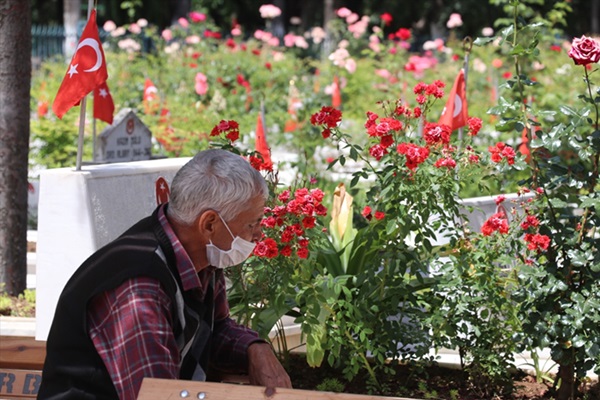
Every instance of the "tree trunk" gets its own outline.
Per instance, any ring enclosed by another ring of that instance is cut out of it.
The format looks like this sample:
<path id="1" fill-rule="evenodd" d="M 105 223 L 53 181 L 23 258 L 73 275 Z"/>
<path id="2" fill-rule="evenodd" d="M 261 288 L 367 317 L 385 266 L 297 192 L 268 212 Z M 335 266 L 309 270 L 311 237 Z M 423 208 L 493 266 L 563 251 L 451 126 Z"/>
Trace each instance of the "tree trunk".
<path id="1" fill-rule="evenodd" d="M 600 33 L 600 0 L 592 0 L 591 11 L 591 34 L 596 34 L 596 35 Z"/>
<path id="2" fill-rule="evenodd" d="M 279 17 L 274 18 L 272 22 L 272 32 L 276 36 L 282 41 L 286 33 L 285 18 L 287 18 L 286 4 L 285 0 L 272 0 L 271 3 L 281 9 L 282 13 Z"/>
<path id="3" fill-rule="evenodd" d="M 3 283 L 7 292 L 13 296 L 26 290 L 27 254 L 27 214 L 29 133 L 31 69 L 31 19 L 30 0 L 3 0 L 0 4 L 0 290 Z"/>
<path id="4" fill-rule="evenodd" d="M 64 0 L 63 16 L 65 33 L 64 51 L 65 59 L 70 60 L 74 54 L 78 41 L 78 25 L 80 17 L 81 4 L 81 0 Z"/>
<path id="5" fill-rule="evenodd" d="M 443 10 L 444 2 L 443 0 L 435 0 L 435 6 L 430 9 L 428 13 L 427 18 L 429 23 L 429 27 L 430 39 L 433 40 L 437 38 L 444 38 L 444 21 L 440 21 L 441 11 Z"/>
<path id="6" fill-rule="evenodd" d="M 179 18 L 187 18 L 189 14 L 192 10 L 191 9 L 191 0 L 171 0 L 170 5 L 171 3 L 172 14 L 171 21 L 171 25 L 176 25 Z"/>
<path id="7" fill-rule="evenodd" d="M 557 379 L 560 381 L 560 386 L 557 392 L 556 397 L 557 400 L 575 400 L 575 385 L 574 368 L 572 364 L 570 365 L 560 365 L 559 367 Z"/>
<path id="8" fill-rule="evenodd" d="M 321 60 L 326 59 L 333 50 L 333 40 L 330 33 L 329 28 L 329 23 L 334 17 L 333 0 L 324 0 L 324 10 L 323 12 L 324 16 L 323 27 L 326 32 L 326 36 L 323 45 L 322 49 Z"/>

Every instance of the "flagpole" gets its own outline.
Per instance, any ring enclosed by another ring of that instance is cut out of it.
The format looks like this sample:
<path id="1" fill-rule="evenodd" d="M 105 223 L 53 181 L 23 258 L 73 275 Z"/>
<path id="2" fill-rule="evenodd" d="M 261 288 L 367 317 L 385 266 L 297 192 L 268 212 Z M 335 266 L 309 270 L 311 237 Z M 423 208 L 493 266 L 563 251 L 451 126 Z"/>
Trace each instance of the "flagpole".
<path id="1" fill-rule="evenodd" d="M 84 96 L 81 101 L 80 104 L 81 109 L 80 110 L 79 133 L 78 138 L 78 148 L 77 152 L 76 171 L 80 171 L 82 163 L 83 139 L 83 134 L 85 125 L 86 103 L 86 96 Z"/>
<path id="2" fill-rule="evenodd" d="M 93 115 L 92 120 L 92 139 L 93 137 L 92 149 L 93 153 L 92 154 L 92 161 L 95 162 L 96 160 L 96 130 L 97 126 L 96 122 L 96 119 Z M 95 106 L 95 102 L 96 100 L 94 96 L 93 100 L 94 104 L 94 108 Z"/>
<path id="3" fill-rule="evenodd" d="M 260 111 L 261 119 L 263 127 L 263 132 L 266 134 L 267 129 L 266 128 L 265 113 L 264 100 L 261 100 Z"/>
<path id="4" fill-rule="evenodd" d="M 84 133 L 85 124 L 86 108 L 87 100 L 86 102 L 87 95 L 81 99 L 80 108 L 79 134 L 78 137 L 78 145 L 76 165 L 76 171 L 81 171 L 83 149 Z M 88 0 L 87 20 L 89 20 L 94 3 L 94 0 Z"/>
<path id="5" fill-rule="evenodd" d="M 472 38 L 468 36 L 463 39 L 463 48 L 465 52 L 463 64 L 464 75 L 465 93 L 465 99 L 466 97 L 467 90 L 468 74 L 468 68 L 469 58 L 472 47 Z M 463 129 L 462 127 L 458 129 L 458 136 L 459 150 L 462 143 L 463 137 Z"/>

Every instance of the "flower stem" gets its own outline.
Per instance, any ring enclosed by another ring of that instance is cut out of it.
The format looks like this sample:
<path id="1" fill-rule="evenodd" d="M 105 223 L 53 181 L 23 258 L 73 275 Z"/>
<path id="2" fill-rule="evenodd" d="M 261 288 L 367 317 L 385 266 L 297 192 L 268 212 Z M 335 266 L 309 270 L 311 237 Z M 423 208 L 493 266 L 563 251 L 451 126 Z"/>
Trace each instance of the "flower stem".
<path id="1" fill-rule="evenodd" d="M 378 382 L 374 371 L 371 367 L 369 362 L 365 355 L 358 347 L 355 340 L 352 336 L 348 331 L 345 331 L 346 335 L 348 339 L 353 345 L 353 347 L 355 347 L 357 353 L 362 360 L 366 370 L 373 381 L 376 385 L 378 387 L 379 387 L 379 383 Z"/>
<path id="2" fill-rule="evenodd" d="M 598 105 L 593 99 L 591 84 L 586 66 L 584 65 L 585 80 L 587 87 L 590 100 L 594 106 L 595 110 L 595 123 L 593 126 L 594 132 L 598 130 L 599 125 L 600 113 Z M 599 168 L 598 168 L 600 153 L 596 152 L 593 157 L 592 161 L 592 165 L 593 169 L 590 181 L 589 193 L 595 192 L 595 188 L 598 180 Z M 581 227 L 578 238 L 577 243 L 581 244 L 584 236 L 585 228 L 589 215 L 591 211 L 590 207 L 587 207 L 584 212 L 581 222 Z"/>

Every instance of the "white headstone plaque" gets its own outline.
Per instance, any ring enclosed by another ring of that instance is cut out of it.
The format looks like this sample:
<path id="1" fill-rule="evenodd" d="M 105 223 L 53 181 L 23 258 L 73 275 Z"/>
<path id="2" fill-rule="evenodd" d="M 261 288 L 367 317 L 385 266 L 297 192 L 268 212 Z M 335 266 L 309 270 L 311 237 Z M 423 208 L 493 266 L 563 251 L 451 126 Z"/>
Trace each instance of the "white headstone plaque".
<path id="1" fill-rule="evenodd" d="M 105 128 L 100 134 L 97 140 L 97 149 L 95 161 L 103 163 L 124 162 L 146 160 L 151 159 L 152 135 L 150 131 L 137 116 L 132 110 L 127 108 L 120 111 L 115 117 L 115 122 L 111 125 Z"/>

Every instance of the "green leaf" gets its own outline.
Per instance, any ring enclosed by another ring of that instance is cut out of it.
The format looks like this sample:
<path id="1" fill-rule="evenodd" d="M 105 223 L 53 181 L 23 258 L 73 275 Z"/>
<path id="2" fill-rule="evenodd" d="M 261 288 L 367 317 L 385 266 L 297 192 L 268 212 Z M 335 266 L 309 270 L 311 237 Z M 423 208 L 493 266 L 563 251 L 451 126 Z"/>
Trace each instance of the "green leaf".
<path id="1" fill-rule="evenodd" d="M 593 256 L 587 252 L 580 251 L 574 250 L 569 250 L 567 253 L 571 261 L 574 266 L 583 266 L 587 264 L 592 258 L 593 260 Z"/>
<path id="2" fill-rule="evenodd" d="M 559 106 L 559 111 L 568 116 L 577 116 L 579 115 L 577 111 L 574 109 L 570 107 L 563 104 Z"/>
<path id="3" fill-rule="evenodd" d="M 555 208 L 563 208 L 568 206 L 568 203 L 558 198 L 550 198 L 549 201 L 551 205 Z"/>
<path id="4" fill-rule="evenodd" d="M 473 44 L 477 46 L 483 46 L 495 40 L 495 37 L 478 37 L 474 40 Z"/>
<path id="5" fill-rule="evenodd" d="M 519 44 L 515 45 L 509 54 L 513 56 L 516 55 L 523 55 L 527 53 L 527 52 L 523 46 Z"/>
<path id="6" fill-rule="evenodd" d="M 386 225 L 386 233 L 389 235 L 395 231 L 397 227 L 397 222 L 393 219 L 392 219 L 388 221 Z"/>
<path id="7" fill-rule="evenodd" d="M 502 30 L 500 33 L 500 34 L 503 39 L 503 41 L 506 41 L 508 37 L 512 35 L 514 31 L 514 25 L 510 25 Z"/>
<path id="8" fill-rule="evenodd" d="M 579 207 L 584 208 L 589 208 L 594 207 L 600 210 L 600 199 L 596 198 L 592 198 L 587 196 L 582 196 L 581 201 L 579 205 Z"/>
<path id="9" fill-rule="evenodd" d="M 506 132 L 514 130 L 517 122 L 515 119 L 504 119 L 495 125 L 495 126 L 498 131 L 502 132 Z"/>
<path id="10" fill-rule="evenodd" d="M 358 158 L 358 154 L 355 148 L 353 147 L 351 147 L 350 150 L 350 155 L 349 155 L 352 160 L 356 161 Z"/>

